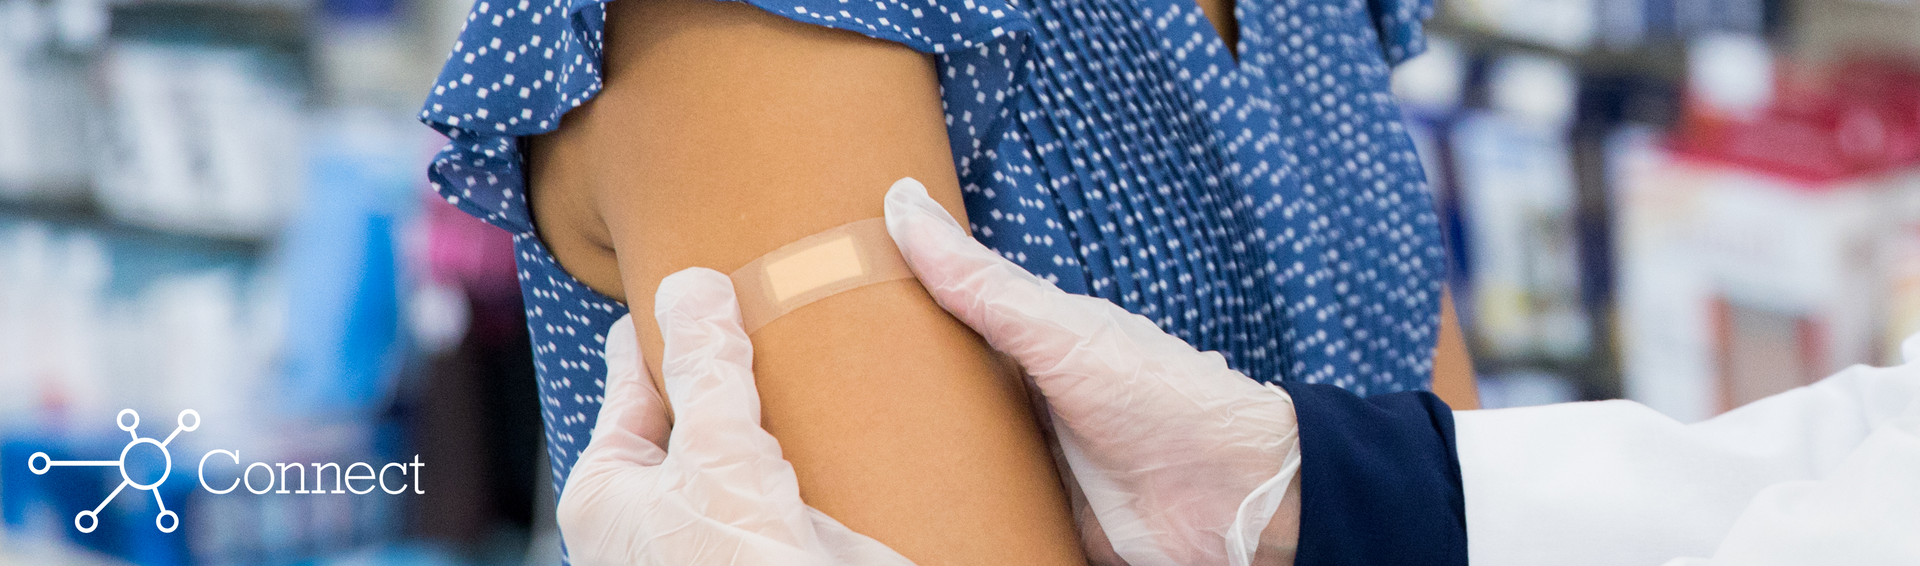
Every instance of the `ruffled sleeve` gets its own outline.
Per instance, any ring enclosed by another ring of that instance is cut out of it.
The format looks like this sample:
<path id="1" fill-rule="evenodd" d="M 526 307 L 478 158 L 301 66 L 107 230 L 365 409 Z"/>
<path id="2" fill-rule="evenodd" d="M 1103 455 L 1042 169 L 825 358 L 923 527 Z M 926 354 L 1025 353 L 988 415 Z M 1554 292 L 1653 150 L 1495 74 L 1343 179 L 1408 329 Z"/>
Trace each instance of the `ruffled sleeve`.
<path id="1" fill-rule="evenodd" d="M 602 88 L 602 49 L 606 17 L 602 0 L 479 0 L 471 10 L 464 28 L 419 117 L 451 139 L 434 161 L 428 173 L 437 191 L 465 211 L 513 232 L 532 231 L 526 203 L 517 137 L 553 131 L 564 113 L 592 98 Z M 942 55 L 942 80 L 1016 84 L 1019 64 L 1003 57 L 997 69 L 974 65 L 958 69 L 949 65 L 955 53 L 1004 54 L 1032 24 L 1024 11 L 1006 0 L 739 0 L 790 20 L 849 31 L 901 44 L 921 52 Z M 1001 96 L 978 99 L 980 123 L 973 123 L 974 108 L 955 109 L 949 99 L 949 117 L 964 113 L 964 120 L 948 120 L 957 159 L 965 159 L 983 144 L 977 139 L 995 134 Z"/>

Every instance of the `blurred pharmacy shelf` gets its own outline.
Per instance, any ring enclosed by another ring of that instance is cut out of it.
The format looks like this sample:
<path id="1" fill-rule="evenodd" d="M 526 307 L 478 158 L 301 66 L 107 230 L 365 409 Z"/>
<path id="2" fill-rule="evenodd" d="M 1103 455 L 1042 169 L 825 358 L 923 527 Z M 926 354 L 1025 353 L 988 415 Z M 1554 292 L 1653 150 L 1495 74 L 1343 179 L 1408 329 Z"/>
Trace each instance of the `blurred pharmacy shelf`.
<path id="1" fill-rule="evenodd" d="M 1434 185 L 1453 258 L 1452 284 L 1489 407 L 1625 397 L 1645 402 L 1684 420 L 1696 420 L 1818 377 L 1847 364 L 1888 362 L 1901 337 L 1915 330 L 1911 223 L 1905 219 L 1920 188 L 1912 183 L 1920 156 L 1903 148 L 1920 129 L 1920 86 L 1911 75 L 1920 59 L 1920 2 L 1839 0 L 1454 0 L 1428 26 L 1434 48 L 1395 71 L 1395 84 Z"/>
<path id="2" fill-rule="evenodd" d="M 494 421 L 446 419 L 492 399 L 491 389 L 427 403 L 475 376 L 441 367 L 492 368 L 466 359 L 502 349 L 525 356 L 517 292 L 510 303 L 492 296 L 513 285 L 512 272 L 493 269 L 508 252 L 487 233 L 428 214 L 423 165 L 444 140 L 414 120 L 416 107 L 466 16 L 460 0 L 0 0 L 0 462 L 0 560 L 29 563 L 234 564 L 519 564 L 533 556 L 557 559 L 557 548 L 527 550 L 540 463 L 535 400 L 522 412 L 493 412 Z M 181 520 L 177 532 L 156 531 L 154 497 L 123 495 L 102 510 L 94 532 L 77 532 L 74 513 L 94 508 L 114 487 L 111 468 L 64 468 L 38 475 L 17 464 L 35 452 L 88 461 L 119 453 L 127 434 L 114 429 L 116 411 L 131 408 L 147 419 L 136 433 L 149 437 L 190 407 L 205 424 L 173 442 L 175 477 L 192 477 L 201 453 L 226 448 L 263 462 L 394 462 L 426 454 L 434 491 L 387 496 L 209 493 L 191 482 L 166 482 L 159 493 Z M 497 368 L 498 380 L 533 390 L 530 366 L 525 377 Z M 469 321 L 495 335 L 470 348 Z M 461 433 L 484 425 L 487 437 Z"/>

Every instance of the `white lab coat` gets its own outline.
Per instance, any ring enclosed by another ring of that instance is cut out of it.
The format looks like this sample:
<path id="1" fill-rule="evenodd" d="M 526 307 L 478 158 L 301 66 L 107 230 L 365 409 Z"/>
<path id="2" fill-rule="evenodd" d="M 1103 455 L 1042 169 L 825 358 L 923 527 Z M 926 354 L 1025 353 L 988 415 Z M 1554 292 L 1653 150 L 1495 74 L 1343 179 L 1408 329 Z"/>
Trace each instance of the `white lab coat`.
<path id="1" fill-rule="evenodd" d="M 1855 366 L 1815 384 L 1758 401 L 1702 423 L 1684 425 L 1634 402 L 1612 401 L 1455 413 L 1467 514 L 1470 564 L 1579 566 L 1920 565 L 1920 335 L 1904 344 L 1905 365 L 1887 368 Z"/>

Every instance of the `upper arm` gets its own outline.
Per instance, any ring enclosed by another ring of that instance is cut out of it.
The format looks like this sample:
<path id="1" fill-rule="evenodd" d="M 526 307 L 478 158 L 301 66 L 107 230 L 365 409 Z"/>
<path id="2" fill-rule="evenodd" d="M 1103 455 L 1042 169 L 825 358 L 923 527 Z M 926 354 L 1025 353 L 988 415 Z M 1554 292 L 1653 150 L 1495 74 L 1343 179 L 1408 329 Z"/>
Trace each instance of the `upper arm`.
<path id="1" fill-rule="evenodd" d="M 958 218 L 964 219 L 941 107 L 939 86 L 931 57 L 900 45 L 780 18 L 743 3 L 702 0 L 624 0 L 609 4 L 603 91 L 593 100 L 567 116 L 560 130 L 534 143 L 534 160 L 555 165 L 534 168 L 534 182 L 567 195 L 537 194 L 536 215 L 591 219 L 582 239 L 609 250 L 617 249 L 625 283 L 587 281 L 645 313 L 658 277 L 631 279 L 636 272 L 663 275 L 695 264 L 728 271 L 782 245 L 825 228 L 881 215 L 881 196 L 894 180 L 913 175 Z M 566 235 L 543 226 L 542 237 L 563 241 Z"/>
<path id="2" fill-rule="evenodd" d="M 821 229 L 881 214 L 880 196 L 898 177 L 917 176 L 959 213 L 959 193 L 941 110 L 939 86 L 931 58 L 896 44 L 779 18 L 740 3 L 697 0 L 649 0 L 612 4 L 608 24 L 606 90 L 601 94 L 596 144 L 605 159 L 623 162 L 621 168 L 603 168 L 594 183 L 599 209 L 622 211 L 605 219 L 614 240 L 653 240 L 664 234 L 701 234 L 678 250 L 648 250 L 639 259 L 646 265 L 679 265 L 696 256 L 730 267 Z"/>
<path id="3" fill-rule="evenodd" d="M 781 18 L 740 2 L 704 0 L 624 0 L 609 4 L 603 90 L 595 98 L 566 115 L 559 130 L 532 140 L 529 159 L 534 217 L 542 238 L 567 270 L 587 285 L 630 306 L 653 374 L 659 379 L 657 329 L 652 327 L 653 294 L 663 276 L 696 265 L 729 272 L 776 248 L 827 228 L 881 215 L 884 192 L 899 177 L 915 176 L 957 219 L 966 222 L 945 128 L 937 79 L 931 57 L 897 44 Z"/>
<path id="4" fill-rule="evenodd" d="M 566 116 L 559 131 L 534 140 L 530 155 L 533 211 L 543 241 L 574 277 L 629 304 L 648 365 L 659 382 L 661 339 L 653 318 L 653 294 L 663 276 L 696 265 L 728 273 L 792 241 L 848 222 L 881 216 L 884 193 L 895 180 L 912 175 L 957 218 L 965 219 L 932 57 L 900 45 L 783 19 L 742 3 L 701 0 L 622 0 L 609 4 L 603 92 Z M 766 325 L 751 336 L 765 428 L 778 439 L 809 504 L 922 564 L 1003 563 L 1082 564 L 1064 496 L 1018 379 L 975 334 L 941 310 L 915 281 L 905 279 L 854 289 L 802 307 Z"/>

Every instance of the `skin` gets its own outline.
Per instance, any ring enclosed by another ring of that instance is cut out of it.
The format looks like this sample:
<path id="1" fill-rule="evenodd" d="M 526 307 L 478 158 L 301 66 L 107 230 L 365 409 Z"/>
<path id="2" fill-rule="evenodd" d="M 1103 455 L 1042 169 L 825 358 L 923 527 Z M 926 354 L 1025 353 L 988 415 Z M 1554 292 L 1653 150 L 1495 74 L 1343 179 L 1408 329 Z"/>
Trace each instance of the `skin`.
<path id="1" fill-rule="evenodd" d="M 1475 376 L 1470 355 L 1460 327 L 1450 293 L 1443 293 L 1439 334 L 1435 351 L 1431 390 L 1455 410 L 1472 410 L 1480 408 Z"/>
<path id="2" fill-rule="evenodd" d="M 566 116 L 557 132 L 532 140 L 529 157 L 532 207 L 541 236 L 562 266 L 583 283 L 630 306 L 645 359 L 659 380 L 662 347 L 651 300 L 662 277 L 695 265 L 728 273 L 789 242 L 847 222 L 882 216 L 882 195 L 899 177 L 914 176 L 957 218 L 965 219 L 931 58 L 894 44 L 775 17 L 745 4 L 702 0 L 624 0 L 609 4 L 603 93 Z M 920 564 L 1085 564 L 1064 493 L 1017 375 L 973 333 L 937 306 L 915 280 L 872 285 L 823 299 L 771 322 L 751 336 L 764 427 L 780 442 L 807 503 Z"/>
<path id="3" fill-rule="evenodd" d="M 557 131 L 527 140 L 531 205 L 540 236 L 564 269 L 584 284 L 631 307 L 644 358 L 659 384 L 662 343 L 652 315 L 655 289 L 664 276 L 695 265 L 728 273 L 789 242 L 847 222 L 881 216 L 882 194 L 899 177 L 914 176 L 960 221 L 966 219 L 946 135 L 933 59 L 895 44 L 772 16 L 744 4 L 706 0 L 623 0 L 609 4 L 603 92 L 565 116 Z M 1085 564 L 1063 492 L 1015 371 L 970 331 L 939 308 L 916 281 L 876 284 L 824 299 L 779 318 L 753 334 L 754 370 L 766 428 L 781 444 L 807 503 L 921 564 Z M 1471 401 L 1471 373 L 1448 307 L 1436 360 L 1435 389 L 1450 383 L 1441 396 L 1458 408 Z M 1201 0 L 1200 6 L 1231 46 L 1238 40 L 1230 0 Z M 1267 540 L 1291 541 L 1297 529 L 1297 497 L 1295 507 L 1269 527 L 1289 532 Z M 1271 549 L 1262 549 L 1263 562 L 1286 563 Z"/>
<path id="4" fill-rule="evenodd" d="M 1234 57 L 1238 60 L 1238 46 L 1239 28 L 1235 13 L 1233 0 L 1196 0 L 1201 10 Z"/>

